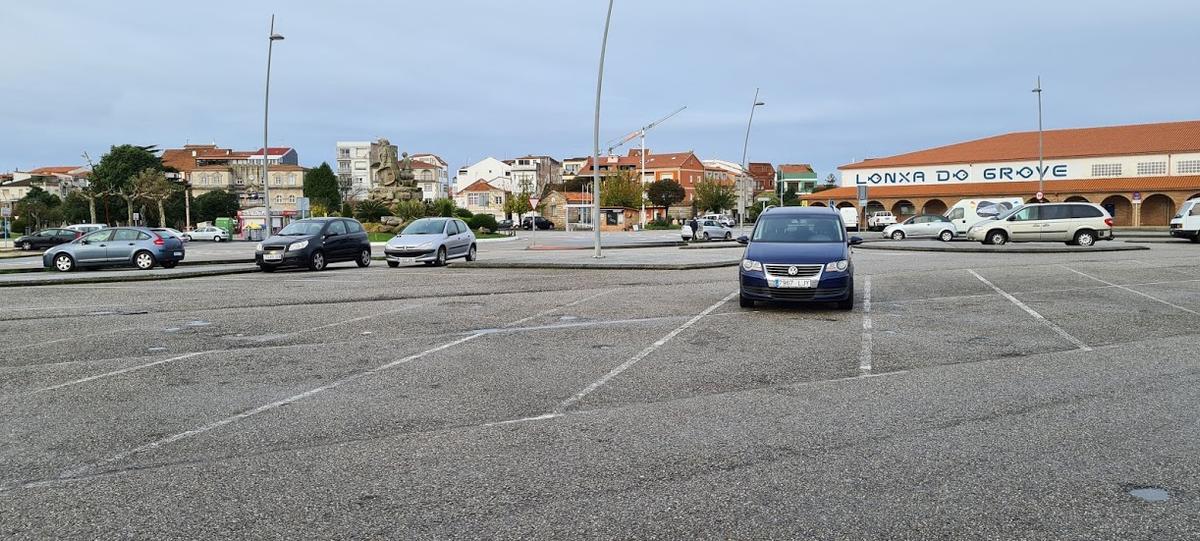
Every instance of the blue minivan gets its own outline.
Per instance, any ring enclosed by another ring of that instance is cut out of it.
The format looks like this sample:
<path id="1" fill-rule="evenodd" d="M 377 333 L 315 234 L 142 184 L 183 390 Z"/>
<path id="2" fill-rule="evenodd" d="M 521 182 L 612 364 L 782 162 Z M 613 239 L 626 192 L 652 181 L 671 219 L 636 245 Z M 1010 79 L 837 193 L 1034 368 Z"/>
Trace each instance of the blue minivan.
<path id="1" fill-rule="evenodd" d="M 768 209 L 760 215 L 750 236 L 739 237 L 737 242 L 747 245 L 740 267 L 740 305 L 744 308 L 753 308 L 756 301 L 775 302 L 835 302 L 840 309 L 853 309 L 854 299 L 853 268 L 849 247 L 863 243 L 859 236 L 847 236 L 845 226 L 839 213 L 827 207 L 777 207 Z"/>

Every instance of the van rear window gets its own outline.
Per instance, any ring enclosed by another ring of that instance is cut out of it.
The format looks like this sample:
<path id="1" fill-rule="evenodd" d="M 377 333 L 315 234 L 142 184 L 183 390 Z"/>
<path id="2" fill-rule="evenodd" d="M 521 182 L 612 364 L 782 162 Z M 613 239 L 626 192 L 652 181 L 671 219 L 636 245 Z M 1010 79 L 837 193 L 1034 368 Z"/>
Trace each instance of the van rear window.
<path id="1" fill-rule="evenodd" d="M 1103 215 L 1100 209 L 1087 205 L 1071 205 L 1071 210 L 1070 214 L 1071 218 L 1095 218 L 1102 217 Z"/>

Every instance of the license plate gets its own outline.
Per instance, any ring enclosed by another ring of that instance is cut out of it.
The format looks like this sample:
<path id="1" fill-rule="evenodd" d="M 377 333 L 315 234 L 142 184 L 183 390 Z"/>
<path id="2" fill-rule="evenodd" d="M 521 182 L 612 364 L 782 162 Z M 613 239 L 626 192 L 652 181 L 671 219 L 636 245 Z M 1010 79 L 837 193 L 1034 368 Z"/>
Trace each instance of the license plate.
<path id="1" fill-rule="evenodd" d="M 771 280 L 771 287 L 778 288 L 810 288 L 814 287 L 813 280 L 809 279 L 791 278 L 775 278 Z"/>
<path id="2" fill-rule="evenodd" d="M 415 258 L 407 257 L 390 256 L 386 256 L 387 261 L 395 262 L 403 264 L 410 264 L 415 263 Z"/>
<path id="3" fill-rule="evenodd" d="M 272 261 L 277 261 L 282 260 L 282 253 L 278 252 L 268 252 L 264 254 L 262 259 Z"/>
<path id="4" fill-rule="evenodd" d="M 179 251 L 172 252 L 174 256 L 179 257 L 183 256 L 183 253 Z"/>

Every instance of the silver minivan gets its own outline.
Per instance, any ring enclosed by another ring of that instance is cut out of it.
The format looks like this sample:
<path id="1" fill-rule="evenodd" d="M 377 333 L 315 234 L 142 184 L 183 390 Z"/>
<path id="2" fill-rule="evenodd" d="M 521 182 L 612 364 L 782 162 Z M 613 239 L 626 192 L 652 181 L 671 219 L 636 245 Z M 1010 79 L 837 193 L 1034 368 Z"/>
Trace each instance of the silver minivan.
<path id="1" fill-rule="evenodd" d="M 1103 207 L 1090 203 L 1043 203 L 1020 206 L 991 220 L 980 222 L 970 228 L 966 238 L 987 244 L 1000 245 L 1010 242 L 1064 242 L 1069 245 L 1092 246 L 1098 240 L 1113 240 L 1113 219 Z"/>

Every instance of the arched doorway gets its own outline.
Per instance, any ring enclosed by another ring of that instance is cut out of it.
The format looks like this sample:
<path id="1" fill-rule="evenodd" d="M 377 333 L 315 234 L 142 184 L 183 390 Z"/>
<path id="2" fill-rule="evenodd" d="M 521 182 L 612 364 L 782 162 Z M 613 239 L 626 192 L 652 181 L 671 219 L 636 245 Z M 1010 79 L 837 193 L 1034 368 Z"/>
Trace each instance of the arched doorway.
<path id="1" fill-rule="evenodd" d="M 922 213 L 941 215 L 945 213 L 947 209 L 947 205 L 939 199 L 931 199 L 925 203 Z"/>
<path id="2" fill-rule="evenodd" d="M 1140 226 L 1167 226 L 1175 212 L 1175 205 L 1173 200 L 1167 196 L 1162 194 L 1154 194 L 1144 199 L 1140 206 L 1141 219 Z"/>
<path id="3" fill-rule="evenodd" d="M 878 201 L 873 200 L 868 202 L 865 208 L 865 211 L 868 215 L 875 212 L 881 211 L 885 211 L 886 207 L 882 203 Z"/>
<path id="4" fill-rule="evenodd" d="M 891 211 L 896 218 L 897 222 L 902 221 L 916 213 L 915 207 L 911 201 L 905 200 L 898 200 L 892 207 Z"/>
<path id="5" fill-rule="evenodd" d="M 1200 199 L 1200 193 L 1196 193 L 1188 197 L 1186 200 Z"/>
<path id="6" fill-rule="evenodd" d="M 808 205 L 810 206 L 819 207 L 823 207 L 827 206 L 824 203 L 820 202 L 812 202 Z"/>
<path id="7" fill-rule="evenodd" d="M 840 209 L 843 208 L 856 208 L 855 205 L 849 202 L 839 202 L 836 207 Z"/>
<path id="8" fill-rule="evenodd" d="M 1106 198 L 1101 202 L 1101 206 L 1105 208 L 1113 218 L 1115 226 L 1128 226 L 1132 225 L 1132 209 L 1131 202 L 1123 196 L 1117 195 L 1113 195 Z"/>
<path id="9" fill-rule="evenodd" d="M 1088 199 L 1082 196 L 1075 195 L 1075 196 L 1066 197 L 1065 202 L 1074 202 L 1089 203 Z"/>

